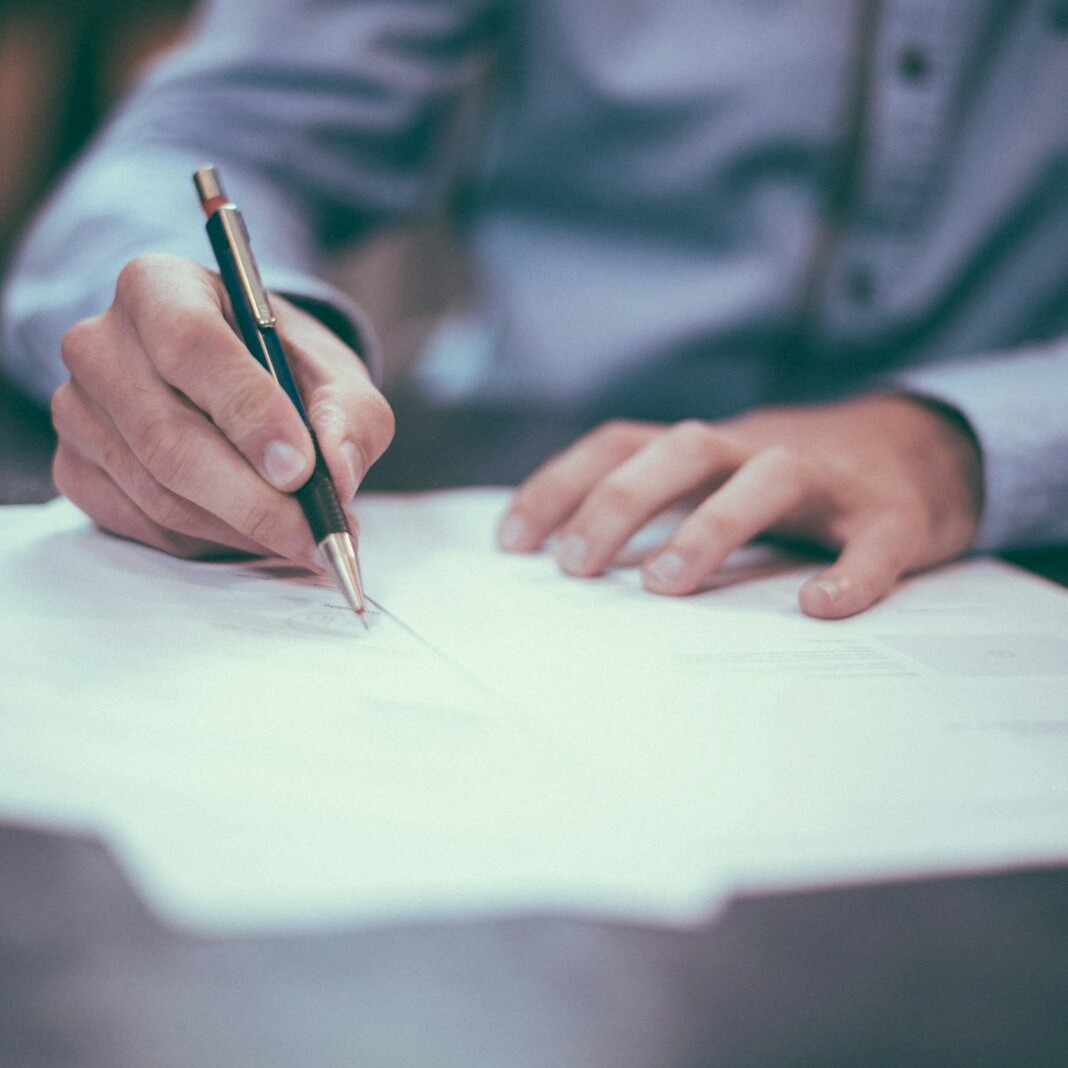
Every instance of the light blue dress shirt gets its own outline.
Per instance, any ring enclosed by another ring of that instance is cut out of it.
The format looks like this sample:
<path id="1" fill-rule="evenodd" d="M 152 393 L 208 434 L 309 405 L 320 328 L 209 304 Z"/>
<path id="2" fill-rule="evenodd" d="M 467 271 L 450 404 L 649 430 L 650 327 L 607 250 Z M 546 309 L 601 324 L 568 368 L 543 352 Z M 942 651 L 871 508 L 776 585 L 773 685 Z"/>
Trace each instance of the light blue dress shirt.
<path id="1" fill-rule="evenodd" d="M 318 280 L 323 254 L 381 228 L 450 206 L 475 266 L 486 357 L 469 383 L 472 396 L 503 403 L 590 406 L 667 418 L 713 417 L 762 403 L 834 397 L 891 384 L 947 403 L 967 417 L 983 448 L 986 497 L 978 548 L 1068 541 L 1068 3 L 1046 0 L 340 0 L 217 0 L 202 8 L 190 42 L 151 75 L 59 191 L 24 245 L 4 298 L 2 356 L 9 374 L 42 399 L 63 379 L 59 340 L 71 322 L 107 307 L 121 263 L 142 251 L 169 251 L 212 265 L 189 175 L 203 161 L 216 162 L 247 217 L 269 285 L 342 310 L 365 357 L 377 359 L 374 336 L 355 302 Z M 480 85 L 478 122 L 456 120 L 472 85 Z"/>

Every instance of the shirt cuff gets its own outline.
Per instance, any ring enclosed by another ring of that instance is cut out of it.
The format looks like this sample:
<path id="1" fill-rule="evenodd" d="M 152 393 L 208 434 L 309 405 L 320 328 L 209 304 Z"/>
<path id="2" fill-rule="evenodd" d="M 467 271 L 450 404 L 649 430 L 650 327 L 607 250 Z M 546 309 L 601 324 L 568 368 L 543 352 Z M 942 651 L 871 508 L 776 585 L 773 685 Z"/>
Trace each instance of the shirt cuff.
<path id="1" fill-rule="evenodd" d="M 950 407 L 966 419 L 980 446 L 983 467 L 984 499 L 982 514 L 972 548 L 977 551 L 991 551 L 1068 542 L 1068 418 L 1064 415 L 1068 392 L 1068 343 L 1060 342 L 910 370 L 893 377 L 891 386 Z"/>

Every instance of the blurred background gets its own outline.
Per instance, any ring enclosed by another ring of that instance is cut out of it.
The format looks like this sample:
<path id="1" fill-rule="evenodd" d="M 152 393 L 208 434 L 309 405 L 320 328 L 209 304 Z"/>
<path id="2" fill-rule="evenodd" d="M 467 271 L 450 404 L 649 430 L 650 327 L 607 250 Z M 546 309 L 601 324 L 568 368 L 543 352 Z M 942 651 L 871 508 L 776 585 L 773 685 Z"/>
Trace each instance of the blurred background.
<path id="1" fill-rule="evenodd" d="M 0 0 L 0 279 L 6 273 L 21 231 L 67 164 L 149 63 L 179 40 L 194 0 Z M 0 377 L 0 501 L 7 503 L 37 503 L 54 494 L 48 471 L 54 440 L 47 413 L 22 398 Z"/>
<path id="2" fill-rule="evenodd" d="M 0 273 L 7 267 L 17 235 L 56 177 L 146 65 L 179 39 L 193 0 L 0 0 L 0 259 Z"/>
<path id="3" fill-rule="evenodd" d="M 6 270 L 21 232 L 52 184 L 111 110 L 149 65 L 179 41 L 195 4 L 193 0 L 0 0 L 0 277 Z M 464 283 L 461 270 L 453 259 L 445 223 L 436 219 L 413 231 L 388 235 L 354 257 L 346 257 L 332 269 L 336 281 L 359 298 L 382 333 L 393 377 L 399 376 L 422 345 L 444 306 L 453 301 Z"/>
<path id="4" fill-rule="evenodd" d="M 132 89 L 147 68 L 182 40 L 196 0 L 0 0 L 0 280 L 7 271 L 24 229 L 60 175 L 123 96 Z M 387 233 L 353 255 L 345 256 L 330 268 L 332 279 L 357 297 L 378 329 L 387 357 L 387 388 L 400 383 L 446 307 L 457 303 L 468 282 L 456 256 L 445 219 L 433 219 L 407 230 Z M 48 475 L 53 440 L 48 414 L 16 393 L 0 376 L 0 501 L 34 503 L 53 493 Z"/>

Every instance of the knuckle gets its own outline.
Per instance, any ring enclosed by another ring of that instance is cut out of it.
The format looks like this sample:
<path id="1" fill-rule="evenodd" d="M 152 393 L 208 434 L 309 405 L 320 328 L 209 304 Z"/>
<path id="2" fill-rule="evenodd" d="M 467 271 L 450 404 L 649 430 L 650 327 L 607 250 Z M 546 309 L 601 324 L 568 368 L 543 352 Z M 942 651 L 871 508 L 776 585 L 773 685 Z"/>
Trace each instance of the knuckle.
<path id="1" fill-rule="evenodd" d="M 85 369 L 95 365 L 100 346 L 97 343 L 99 317 L 78 321 L 66 331 L 60 342 L 61 359 L 72 375 L 77 375 Z"/>
<path id="2" fill-rule="evenodd" d="M 514 507 L 531 517 L 537 517 L 544 513 L 552 511 L 554 502 L 567 496 L 571 488 L 570 482 L 556 468 L 549 466 L 537 471 L 518 488 L 514 502 Z"/>
<path id="3" fill-rule="evenodd" d="M 633 420 L 622 418 L 615 418 L 607 421 L 599 426 L 595 432 L 608 440 L 630 440 L 642 431 L 644 425 Z"/>
<path id="4" fill-rule="evenodd" d="M 173 302 L 155 310 L 153 316 L 153 337 L 163 339 L 161 343 L 151 345 L 150 357 L 160 374 L 168 381 L 172 382 L 181 377 L 183 369 L 198 363 L 205 349 L 203 330 L 204 309 L 192 306 L 187 303 Z"/>
<path id="5" fill-rule="evenodd" d="M 523 514 L 529 519 L 538 520 L 547 509 L 546 503 L 547 499 L 551 499 L 551 489 L 547 490 L 543 481 L 540 480 L 534 484 L 528 483 L 521 485 L 517 490 L 512 502 L 512 510 Z"/>
<path id="6" fill-rule="evenodd" d="M 585 442 L 592 446 L 594 451 L 607 456 L 619 463 L 637 451 L 647 442 L 654 432 L 654 428 L 650 425 L 627 419 L 613 419 L 601 424 L 587 435 Z"/>
<path id="7" fill-rule="evenodd" d="M 722 445 L 721 436 L 708 424 L 696 419 L 686 419 L 676 424 L 668 431 L 673 449 L 684 462 L 696 462 L 702 460 Z"/>
<path id="8" fill-rule="evenodd" d="M 122 304 L 137 303 L 147 294 L 155 291 L 159 284 L 160 279 L 165 273 L 174 269 L 175 258 L 159 253 L 142 253 L 129 260 L 120 270 L 116 280 L 115 294 L 117 302 Z"/>
<path id="9" fill-rule="evenodd" d="M 616 516 L 632 516 L 642 511 L 642 501 L 635 488 L 609 475 L 592 494 L 589 503 L 590 507 L 601 513 L 609 513 Z"/>
<path id="10" fill-rule="evenodd" d="M 97 444 L 99 466 L 110 475 L 122 471 L 128 471 L 132 465 L 129 450 L 124 441 L 120 437 L 105 434 Z"/>
<path id="11" fill-rule="evenodd" d="M 146 470 L 163 485 L 168 487 L 182 485 L 194 465 L 197 451 L 197 435 L 191 427 L 172 419 L 160 418 L 148 421 L 138 436 L 135 445 L 137 456 Z"/>
<path id="12" fill-rule="evenodd" d="M 116 302 L 124 305 L 138 301 L 148 287 L 158 265 L 158 258 L 152 254 L 143 254 L 134 257 L 124 265 L 117 276 L 115 291 Z"/>
<path id="13" fill-rule="evenodd" d="M 781 480 L 796 484 L 814 481 L 816 473 L 811 463 L 804 457 L 787 447 L 777 445 L 768 447 L 760 453 L 761 461 L 768 466 L 773 474 Z"/>
<path id="14" fill-rule="evenodd" d="M 285 539 L 283 524 L 274 509 L 262 504 L 254 504 L 247 507 L 243 513 L 238 524 L 238 530 L 255 542 L 266 547 L 276 546 Z"/>
<path id="15" fill-rule="evenodd" d="M 53 424 L 59 436 L 63 436 L 69 425 L 74 419 L 74 414 L 77 406 L 73 393 L 73 388 L 69 382 L 60 386 L 53 394 L 50 400 L 50 412 Z"/>
<path id="16" fill-rule="evenodd" d="M 741 517 L 730 511 L 716 509 L 698 513 L 695 518 L 700 541 L 715 545 L 730 545 L 739 544 L 744 540 L 745 530 Z"/>
<path id="17" fill-rule="evenodd" d="M 176 272 L 188 273 L 188 269 L 195 266 L 174 256 L 152 252 L 136 257 L 127 263 L 119 273 L 113 310 L 134 327 L 149 358 L 165 379 L 170 380 L 188 363 L 205 355 L 204 329 L 215 307 L 209 300 L 200 298 L 196 287 L 170 285 Z"/>
<path id="18" fill-rule="evenodd" d="M 184 366 L 191 361 L 192 355 L 196 350 L 196 339 L 194 326 L 189 315 L 182 309 L 173 306 L 158 310 L 155 316 L 153 336 L 165 339 L 162 343 L 153 343 L 149 348 L 149 357 L 163 378 L 172 383 Z"/>
<path id="19" fill-rule="evenodd" d="M 326 385 L 316 388 L 308 406 L 309 417 L 318 425 L 340 430 L 345 420 L 348 407 L 344 393 L 337 385 Z"/>
<path id="20" fill-rule="evenodd" d="M 190 508 L 187 502 L 163 486 L 157 485 L 140 494 L 138 503 L 142 511 L 156 524 L 165 530 L 174 531 L 181 530 L 190 518 Z"/>
<path id="21" fill-rule="evenodd" d="M 236 444 L 244 441 L 264 428 L 279 422 L 284 404 L 289 404 L 282 392 L 266 375 L 258 376 L 243 373 L 230 386 L 222 391 L 222 398 L 212 414 L 212 419 L 228 438 Z"/>

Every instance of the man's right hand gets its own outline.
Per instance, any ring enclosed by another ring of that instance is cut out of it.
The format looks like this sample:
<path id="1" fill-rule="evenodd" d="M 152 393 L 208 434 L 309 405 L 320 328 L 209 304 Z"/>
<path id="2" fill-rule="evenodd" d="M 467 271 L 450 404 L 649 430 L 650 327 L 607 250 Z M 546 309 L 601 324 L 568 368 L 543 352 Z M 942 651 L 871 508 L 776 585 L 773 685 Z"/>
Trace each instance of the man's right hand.
<path id="1" fill-rule="evenodd" d="M 146 255 L 131 261 L 120 273 L 112 306 L 101 315 L 78 323 L 64 336 L 62 352 L 71 377 L 53 396 L 52 413 L 59 440 L 53 470 L 56 487 L 106 530 L 186 558 L 216 556 L 235 551 L 283 557 L 313 566 L 316 549 L 293 492 L 309 477 L 314 463 L 311 439 L 287 395 L 248 353 L 234 326 L 220 277 L 188 261 L 165 255 Z M 323 324 L 280 297 L 272 296 L 279 331 L 321 448 L 343 500 L 350 501 L 369 466 L 384 452 L 394 434 L 393 414 L 355 353 Z"/>

